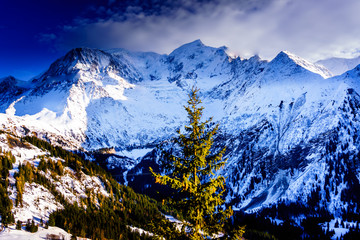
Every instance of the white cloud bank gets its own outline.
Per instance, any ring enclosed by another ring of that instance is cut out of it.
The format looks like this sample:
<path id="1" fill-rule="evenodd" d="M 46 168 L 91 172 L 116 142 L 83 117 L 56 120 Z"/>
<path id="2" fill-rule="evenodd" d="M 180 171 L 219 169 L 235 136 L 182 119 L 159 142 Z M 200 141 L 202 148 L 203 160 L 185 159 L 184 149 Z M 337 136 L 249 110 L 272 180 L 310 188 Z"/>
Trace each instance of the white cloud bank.
<path id="1" fill-rule="evenodd" d="M 282 50 L 287 50 L 312 61 L 333 56 L 340 57 L 354 57 L 360 55 L 360 0 L 280 0 L 266 1 L 260 0 L 254 1 L 248 0 L 236 1 L 226 0 L 218 2 L 197 3 L 191 4 L 192 1 L 183 0 L 185 8 L 179 8 L 168 14 L 145 14 L 140 10 L 129 6 L 127 13 L 117 13 L 110 9 L 106 9 L 111 17 L 92 19 L 79 19 L 71 26 L 65 26 L 58 43 L 64 47 L 74 47 L 83 46 L 101 48 L 112 48 L 119 47 L 141 51 L 152 51 L 160 53 L 168 53 L 183 44 L 200 38 L 205 44 L 216 47 L 225 45 L 241 56 L 248 57 L 254 54 L 258 54 L 265 59 L 271 59 Z"/>

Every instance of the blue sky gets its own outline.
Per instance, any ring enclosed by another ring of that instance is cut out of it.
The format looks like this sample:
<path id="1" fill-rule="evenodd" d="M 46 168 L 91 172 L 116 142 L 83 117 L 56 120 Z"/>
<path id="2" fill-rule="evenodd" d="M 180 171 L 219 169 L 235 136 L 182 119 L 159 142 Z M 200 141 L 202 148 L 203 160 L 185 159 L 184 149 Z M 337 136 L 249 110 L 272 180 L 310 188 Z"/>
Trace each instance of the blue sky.
<path id="1" fill-rule="evenodd" d="M 287 50 L 312 61 L 334 56 L 339 57 L 354 57 L 360 55 L 360 1 L 356 0 L 202 0 L 97 0 L 45 0 L 0 0 L 0 77 L 10 75 L 26 80 L 46 70 L 52 62 L 74 47 L 88 47 L 105 49 L 112 48 L 124 48 L 140 51 L 154 51 L 160 53 L 169 53 L 178 46 L 200 38 L 205 44 L 216 47 L 225 45 L 236 54 L 247 58 L 257 53 L 264 59 L 272 59 L 280 50 Z"/>

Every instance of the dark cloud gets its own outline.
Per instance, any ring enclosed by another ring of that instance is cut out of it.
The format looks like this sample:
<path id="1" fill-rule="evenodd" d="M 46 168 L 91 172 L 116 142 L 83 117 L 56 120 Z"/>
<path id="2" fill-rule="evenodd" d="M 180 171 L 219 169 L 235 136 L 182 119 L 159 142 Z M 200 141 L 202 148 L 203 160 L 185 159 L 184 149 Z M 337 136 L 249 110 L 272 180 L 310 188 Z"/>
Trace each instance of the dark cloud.
<path id="1" fill-rule="evenodd" d="M 360 7 L 360 0 L 346 0 L 342 1 L 334 0 L 239 0 L 205 1 L 182 0 L 176 1 L 168 0 L 126 1 L 109 1 L 105 6 L 97 6 L 93 11 L 74 20 L 71 24 L 64 26 L 57 43 L 62 48 L 69 48 L 83 46 L 102 48 L 113 48 L 120 47 L 142 51 L 153 51 L 161 53 L 167 53 L 182 44 L 199 38 L 206 44 L 213 46 L 227 46 L 238 54 L 247 57 L 257 53 L 266 58 L 271 58 L 281 50 L 289 50 L 303 57 L 313 60 L 330 56 L 351 56 L 360 45 L 360 29 L 358 25 L 360 18 L 358 11 Z"/>

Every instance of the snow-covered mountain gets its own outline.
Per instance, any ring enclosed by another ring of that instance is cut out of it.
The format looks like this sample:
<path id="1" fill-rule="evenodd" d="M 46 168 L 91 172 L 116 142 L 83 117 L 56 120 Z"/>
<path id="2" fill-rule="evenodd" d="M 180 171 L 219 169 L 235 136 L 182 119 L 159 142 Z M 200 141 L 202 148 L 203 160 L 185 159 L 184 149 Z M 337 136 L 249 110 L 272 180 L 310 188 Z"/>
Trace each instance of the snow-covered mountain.
<path id="1" fill-rule="evenodd" d="M 12 76 L 7 76 L 9 77 L 1 78 L 0 81 L 0 108 L 8 107 L 11 103 L 19 98 L 28 88 L 30 84 L 24 81 L 23 81 L 16 79 Z"/>
<path id="2" fill-rule="evenodd" d="M 359 57 L 351 58 L 330 58 L 322 60 L 317 61 L 316 63 L 325 67 L 331 71 L 334 75 L 339 75 L 344 73 L 354 68 L 358 65 L 360 64 L 360 55 Z"/>
<path id="3" fill-rule="evenodd" d="M 186 121 L 186 114 L 183 108 L 187 100 L 187 95 L 193 85 L 199 87 L 204 106 L 205 117 L 215 116 L 213 120 L 220 123 L 220 132 L 216 139 L 216 145 L 226 145 L 228 162 L 221 173 L 227 177 L 227 202 L 238 208 L 251 211 L 282 201 L 298 201 L 307 203 L 317 196 L 316 206 L 326 206 L 331 213 L 336 214 L 350 208 L 357 209 L 360 198 L 349 197 L 360 182 L 359 139 L 360 124 L 358 113 L 360 105 L 360 65 L 339 76 L 334 76 L 324 67 L 307 61 L 286 51 L 279 53 L 272 61 L 265 61 L 256 56 L 249 59 L 235 58 L 228 55 L 225 47 L 216 48 L 208 47 L 199 40 L 180 46 L 169 55 L 133 52 L 121 49 L 114 49 L 106 51 L 93 49 L 74 49 L 51 65 L 45 73 L 15 94 L 10 85 L 0 91 L 12 97 L 0 104 L 0 123 L 3 129 L 22 134 L 34 132 L 40 137 L 69 148 L 90 151 L 102 148 L 115 148 L 116 153 L 107 158 L 108 167 L 123 181 L 141 192 L 151 191 L 151 177 L 145 174 L 149 165 L 156 165 L 158 151 L 154 148 L 164 140 L 169 140 Z"/>

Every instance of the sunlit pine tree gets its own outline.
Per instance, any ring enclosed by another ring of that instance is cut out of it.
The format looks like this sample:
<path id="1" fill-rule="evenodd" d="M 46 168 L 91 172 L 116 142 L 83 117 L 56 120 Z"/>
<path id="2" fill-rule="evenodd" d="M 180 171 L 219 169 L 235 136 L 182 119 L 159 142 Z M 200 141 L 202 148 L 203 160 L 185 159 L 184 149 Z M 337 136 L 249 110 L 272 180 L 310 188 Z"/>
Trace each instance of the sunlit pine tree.
<path id="1" fill-rule="evenodd" d="M 183 224 L 188 227 L 187 234 L 190 239 L 204 239 L 208 237 L 214 237 L 223 230 L 225 220 L 233 214 L 231 208 L 225 209 L 222 208 L 224 201 L 222 197 L 225 190 L 225 178 L 220 175 L 216 175 L 216 172 L 224 166 L 227 161 L 222 158 L 225 151 L 225 147 L 216 151 L 213 146 L 214 137 L 218 130 L 220 124 L 212 125 L 212 118 L 202 122 L 203 109 L 198 93 L 199 89 L 193 88 L 189 95 L 188 106 L 184 106 L 188 115 L 189 125 L 185 127 L 185 134 L 178 130 L 178 136 L 174 139 L 180 151 L 175 155 L 165 153 L 164 158 L 167 163 L 165 166 L 169 173 L 164 175 L 156 173 L 150 168 L 156 182 L 163 185 L 167 185 L 179 192 L 181 197 L 180 200 L 172 201 L 175 206 L 182 211 L 184 218 Z"/>

